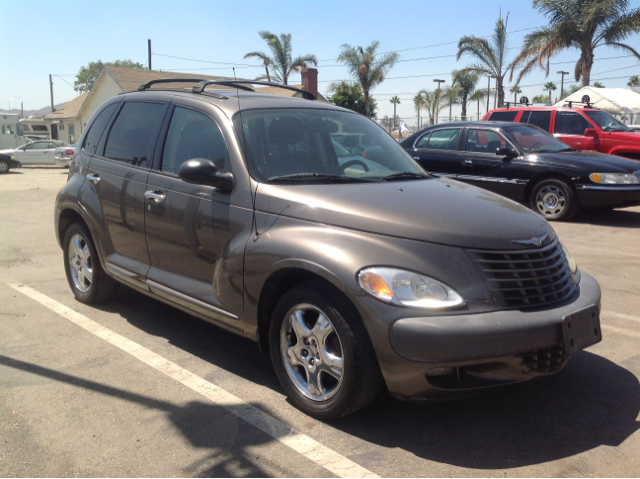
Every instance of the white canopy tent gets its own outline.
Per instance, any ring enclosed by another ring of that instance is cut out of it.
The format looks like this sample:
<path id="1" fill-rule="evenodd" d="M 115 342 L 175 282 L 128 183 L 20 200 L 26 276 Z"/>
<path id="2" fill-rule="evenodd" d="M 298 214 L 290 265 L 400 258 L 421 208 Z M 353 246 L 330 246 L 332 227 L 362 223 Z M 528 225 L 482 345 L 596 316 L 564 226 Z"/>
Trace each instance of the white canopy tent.
<path id="1" fill-rule="evenodd" d="M 622 88 L 605 88 L 585 87 L 568 96 L 553 106 L 563 106 L 567 101 L 580 102 L 585 94 L 590 97 L 590 102 L 594 107 L 620 117 L 625 115 L 625 123 L 630 124 L 636 124 L 640 125 L 640 94 L 630 89 Z"/>

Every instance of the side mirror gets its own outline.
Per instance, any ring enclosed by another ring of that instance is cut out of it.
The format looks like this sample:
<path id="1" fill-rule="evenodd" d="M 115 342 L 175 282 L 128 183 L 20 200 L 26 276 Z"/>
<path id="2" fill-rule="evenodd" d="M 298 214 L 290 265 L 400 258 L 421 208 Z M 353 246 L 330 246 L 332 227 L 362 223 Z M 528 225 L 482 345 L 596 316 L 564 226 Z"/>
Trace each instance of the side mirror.
<path id="1" fill-rule="evenodd" d="M 178 177 L 187 183 L 193 184 L 213 186 L 222 190 L 232 190 L 235 185 L 234 177 L 232 173 L 219 173 L 214 163 L 210 160 L 197 158 L 185 161 L 178 169 Z"/>
<path id="2" fill-rule="evenodd" d="M 586 130 L 585 128 L 584 135 L 586 137 L 596 138 L 598 137 L 596 129 L 592 128 L 587 128 Z"/>
<path id="3" fill-rule="evenodd" d="M 508 147 L 501 147 L 496 150 L 496 155 L 505 157 L 506 159 L 510 159 L 515 157 L 519 155 Z"/>

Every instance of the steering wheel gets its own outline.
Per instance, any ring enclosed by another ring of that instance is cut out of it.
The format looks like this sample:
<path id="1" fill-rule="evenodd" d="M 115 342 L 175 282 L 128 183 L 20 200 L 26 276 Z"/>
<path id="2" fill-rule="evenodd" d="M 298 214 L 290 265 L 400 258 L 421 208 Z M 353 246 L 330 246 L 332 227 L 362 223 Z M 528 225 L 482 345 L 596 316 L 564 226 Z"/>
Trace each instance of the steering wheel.
<path id="1" fill-rule="evenodd" d="M 348 168 L 355 165 L 359 165 L 363 167 L 364 171 L 367 172 L 369 171 L 369 167 L 363 161 L 356 159 L 352 160 L 351 160 L 340 166 L 340 170 L 343 172 Z"/>

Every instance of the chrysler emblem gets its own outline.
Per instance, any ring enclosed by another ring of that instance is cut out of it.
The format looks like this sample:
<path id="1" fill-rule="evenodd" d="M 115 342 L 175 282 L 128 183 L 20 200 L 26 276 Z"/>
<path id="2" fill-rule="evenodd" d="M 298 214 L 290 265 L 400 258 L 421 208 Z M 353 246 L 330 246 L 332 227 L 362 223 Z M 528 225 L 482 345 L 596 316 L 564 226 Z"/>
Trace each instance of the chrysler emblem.
<path id="1" fill-rule="evenodd" d="M 512 242 L 525 245 L 535 245 L 536 247 L 540 247 L 545 241 L 547 238 L 547 234 L 542 235 L 544 236 L 538 237 L 534 237 L 530 239 L 522 240 L 512 240 Z"/>

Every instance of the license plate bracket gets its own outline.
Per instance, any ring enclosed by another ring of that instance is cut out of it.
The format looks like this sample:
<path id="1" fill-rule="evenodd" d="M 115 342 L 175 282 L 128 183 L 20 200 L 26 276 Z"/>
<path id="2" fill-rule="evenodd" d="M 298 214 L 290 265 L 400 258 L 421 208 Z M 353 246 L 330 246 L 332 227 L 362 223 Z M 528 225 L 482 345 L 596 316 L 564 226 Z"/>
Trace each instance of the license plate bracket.
<path id="1" fill-rule="evenodd" d="M 595 305 L 563 317 L 563 330 L 566 354 L 570 355 L 602 340 L 602 334 L 600 324 L 598 307 Z"/>

